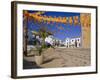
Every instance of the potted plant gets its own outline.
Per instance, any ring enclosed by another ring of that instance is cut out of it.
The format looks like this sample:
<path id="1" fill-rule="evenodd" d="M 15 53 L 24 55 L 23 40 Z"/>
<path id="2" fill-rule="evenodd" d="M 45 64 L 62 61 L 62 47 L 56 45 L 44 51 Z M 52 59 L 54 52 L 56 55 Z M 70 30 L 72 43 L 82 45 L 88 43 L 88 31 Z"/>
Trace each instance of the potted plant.
<path id="1" fill-rule="evenodd" d="M 40 28 L 38 32 L 34 31 L 32 31 L 33 34 L 37 36 L 37 35 L 41 37 L 42 40 L 40 44 L 39 45 L 38 40 L 36 40 L 35 53 L 36 51 L 35 57 L 35 61 L 37 65 L 39 65 L 43 63 L 43 55 L 41 55 L 45 52 L 44 51 L 51 47 L 51 48 L 55 48 L 51 45 L 48 46 L 45 42 L 46 36 L 47 38 L 50 34 L 51 35 L 53 34 L 45 29 L 47 28 L 41 28 L 41 30 Z"/>

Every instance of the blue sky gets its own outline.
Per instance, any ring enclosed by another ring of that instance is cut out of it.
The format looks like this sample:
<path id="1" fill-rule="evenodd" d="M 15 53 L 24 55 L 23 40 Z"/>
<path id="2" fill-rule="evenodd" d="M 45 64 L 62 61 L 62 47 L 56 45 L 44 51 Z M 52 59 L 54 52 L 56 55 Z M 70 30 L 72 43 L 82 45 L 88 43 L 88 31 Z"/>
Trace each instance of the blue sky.
<path id="1" fill-rule="evenodd" d="M 64 41 L 66 38 L 78 37 L 81 36 L 81 26 L 79 25 L 75 25 L 71 24 L 73 25 L 68 24 L 56 23 L 46 24 L 48 23 L 41 23 L 42 26 L 39 25 L 41 24 L 37 23 L 33 23 L 35 22 L 30 20 L 28 22 L 28 29 L 29 33 L 28 31 L 29 35 L 28 35 L 31 39 L 32 34 L 31 31 L 33 30 L 38 31 L 40 27 L 45 26 L 46 27 L 48 27 L 46 28 L 52 32 L 56 31 L 57 32 L 53 34 L 54 37 Z M 78 16 L 80 17 L 80 13 L 76 13 L 66 12 L 54 12 L 48 11 L 43 14 L 42 15 L 50 16 L 55 17 L 53 16 L 59 17 L 59 16 L 63 17 Z M 37 11 L 27 11 L 30 13 L 39 12 Z M 58 29 L 61 27 L 64 29 L 62 30 Z"/>

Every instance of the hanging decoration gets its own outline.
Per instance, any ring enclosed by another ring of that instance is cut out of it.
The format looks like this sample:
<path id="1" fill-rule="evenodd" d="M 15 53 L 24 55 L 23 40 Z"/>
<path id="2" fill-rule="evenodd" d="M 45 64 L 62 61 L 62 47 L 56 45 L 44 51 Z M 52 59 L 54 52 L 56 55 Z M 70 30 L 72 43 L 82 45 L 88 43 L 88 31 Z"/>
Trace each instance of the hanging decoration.
<path id="1" fill-rule="evenodd" d="M 53 26 L 55 22 L 56 26 L 60 26 L 57 24 L 60 23 L 67 25 L 68 24 L 76 26 L 77 25 L 82 25 L 84 27 L 89 27 L 91 23 L 91 18 L 90 20 L 91 16 L 91 15 L 87 13 L 88 14 L 80 14 L 80 16 L 63 16 L 65 17 L 60 16 L 56 17 L 58 16 L 48 16 L 43 14 L 46 13 L 42 11 L 31 13 L 27 12 L 29 11 L 24 11 L 24 16 L 23 14 L 25 20 L 28 16 L 30 20 L 31 19 L 33 18 L 34 20 L 34 22 L 38 22 L 44 24 L 50 25 Z"/>
<path id="2" fill-rule="evenodd" d="M 84 13 L 81 13 L 80 16 L 80 21 L 82 26 L 85 27 L 90 27 L 91 25 L 91 14 L 87 13 L 88 14 Z"/>

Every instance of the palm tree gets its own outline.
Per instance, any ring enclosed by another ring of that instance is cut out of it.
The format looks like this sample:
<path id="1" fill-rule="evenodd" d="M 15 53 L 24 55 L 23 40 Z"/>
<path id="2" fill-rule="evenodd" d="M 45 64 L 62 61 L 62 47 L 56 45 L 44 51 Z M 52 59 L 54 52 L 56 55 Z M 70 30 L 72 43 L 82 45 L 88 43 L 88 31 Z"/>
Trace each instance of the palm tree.
<path id="1" fill-rule="evenodd" d="M 45 42 L 45 38 L 49 36 L 50 35 L 51 35 L 53 34 L 44 27 L 43 27 L 41 28 L 40 28 L 38 32 L 36 31 L 32 31 L 32 33 L 36 36 L 38 36 L 42 38 L 42 42 L 39 46 L 37 39 L 35 42 L 36 42 L 36 51 L 38 51 L 38 54 L 35 54 L 39 56 L 41 55 L 43 51 L 47 50 L 49 47 L 54 48 L 52 45 L 48 46 L 47 45 Z"/>

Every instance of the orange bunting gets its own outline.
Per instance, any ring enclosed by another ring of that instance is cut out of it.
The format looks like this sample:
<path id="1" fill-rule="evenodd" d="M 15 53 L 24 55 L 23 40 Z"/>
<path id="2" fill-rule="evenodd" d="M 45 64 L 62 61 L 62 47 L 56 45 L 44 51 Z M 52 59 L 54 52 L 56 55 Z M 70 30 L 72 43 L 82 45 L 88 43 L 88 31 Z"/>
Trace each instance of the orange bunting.
<path id="1" fill-rule="evenodd" d="M 88 14 L 84 13 L 82 14 L 80 14 L 80 18 L 81 24 L 83 27 L 90 27 L 91 25 L 91 14 L 86 13 Z"/>
<path id="2" fill-rule="evenodd" d="M 71 26 L 73 22 L 73 18 L 71 17 L 69 17 L 69 23 Z"/>
<path id="3" fill-rule="evenodd" d="M 79 17 L 77 16 L 75 16 L 73 17 L 74 21 L 74 25 L 78 25 L 79 23 Z"/>
<path id="4" fill-rule="evenodd" d="M 74 16 L 66 17 L 68 16 L 64 17 L 59 16 L 57 17 L 58 16 L 51 17 L 53 16 L 42 15 L 40 15 L 46 13 L 44 12 L 43 12 L 39 11 L 41 12 L 32 13 L 28 13 L 28 11 L 24 10 L 23 15 L 24 15 L 24 19 L 26 19 L 26 17 L 28 17 L 32 18 L 37 21 L 39 22 L 43 22 L 48 24 L 59 23 L 68 24 L 68 22 L 71 26 L 72 24 L 76 25 L 81 24 L 83 26 L 90 26 L 91 22 L 91 15 L 86 13 L 82 14 L 81 13 L 79 18 L 79 16 Z"/>
<path id="5" fill-rule="evenodd" d="M 29 15 L 28 11 L 23 11 L 24 18 L 29 17 Z"/>

